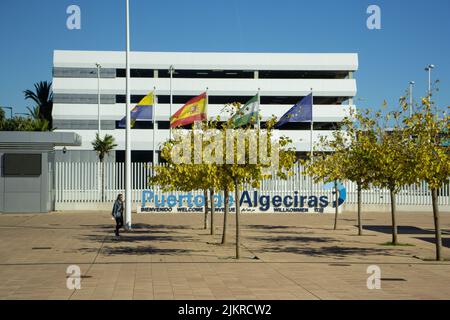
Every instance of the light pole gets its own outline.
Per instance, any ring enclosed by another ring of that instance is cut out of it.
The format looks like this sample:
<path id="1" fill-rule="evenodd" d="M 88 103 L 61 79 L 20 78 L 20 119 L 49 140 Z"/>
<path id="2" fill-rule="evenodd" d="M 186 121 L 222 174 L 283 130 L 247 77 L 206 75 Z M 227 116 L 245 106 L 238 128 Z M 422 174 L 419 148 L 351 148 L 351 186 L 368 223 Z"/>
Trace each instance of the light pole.
<path id="1" fill-rule="evenodd" d="M 101 103 L 100 86 L 100 71 L 102 67 L 99 63 L 96 63 L 97 71 L 97 82 L 98 88 L 97 92 L 98 106 L 98 135 L 100 138 L 101 130 L 101 124 L 100 107 Z"/>
<path id="2" fill-rule="evenodd" d="M 131 102 L 130 83 L 130 34 L 129 30 L 130 26 L 129 15 L 129 0 L 125 0 L 126 12 L 126 121 L 125 144 L 125 214 L 126 221 L 125 224 L 127 229 L 131 230 L 131 172 L 131 113 L 130 106 Z"/>
<path id="3" fill-rule="evenodd" d="M 428 65 L 425 69 L 425 71 L 428 71 L 428 92 L 429 98 L 431 101 L 431 93 L 432 95 L 431 88 L 431 72 L 433 68 L 434 70 L 435 66 L 432 64 Z"/>
<path id="4" fill-rule="evenodd" d="M 409 84 L 409 96 L 410 100 L 409 109 L 409 114 L 410 118 L 412 116 L 413 108 L 413 87 L 415 83 L 415 81 L 410 81 Z"/>
<path id="5" fill-rule="evenodd" d="M 0 108 L 7 109 L 11 110 L 10 111 L 10 118 L 13 118 L 13 108 L 12 107 L 0 106 Z"/>
<path id="6" fill-rule="evenodd" d="M 172 64 L 169 68 L 170 78 L 170 99 L 169 116 L 169 126 L 170 124 L 170 119 L 172 115 L 172 110 L 173 98 L 172 87 L 172 83 L 174 68 Z M 172 138 L 172 130 L 170 126 L 169 130 L 170 136 L 170 141 Z"/>

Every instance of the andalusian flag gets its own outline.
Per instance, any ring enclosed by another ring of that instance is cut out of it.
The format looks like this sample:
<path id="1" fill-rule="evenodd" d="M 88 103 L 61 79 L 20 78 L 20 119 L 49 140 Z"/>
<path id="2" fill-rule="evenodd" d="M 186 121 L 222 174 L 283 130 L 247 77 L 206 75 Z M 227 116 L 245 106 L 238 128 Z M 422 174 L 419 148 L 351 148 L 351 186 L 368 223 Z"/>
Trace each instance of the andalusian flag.
<path id="1" fill-rule="evenodd" d="M 140 101 L 131 111 L 131 127 L 133 127 L 136 121 L 149 121 L 153 120 L 154 97 L 154 93 L 152 91 Z M 126 116 L 120 120 L 119 124 L 119 128 L 125 128 L 126 124 Z"/>
<path id="2" fill-rule="evenodd" d="M 252 98 L 243 106 L 240 108 L 232 118 L 232 124 L 236 127 L 240 127 L 251 123 L 253 124 L 258 122 L 259 112 L 259 99 L 258 94 Z"/>
<path id="3" fill-rule="evenodd" d="M 206 92 L 190 100 L 170 118 L 170 126 L 171 128 L 188 125 L 193 123 L 197 121 L 201 121 L 207 119 L 206 109 L 207 107 L 206 96 Z"/>

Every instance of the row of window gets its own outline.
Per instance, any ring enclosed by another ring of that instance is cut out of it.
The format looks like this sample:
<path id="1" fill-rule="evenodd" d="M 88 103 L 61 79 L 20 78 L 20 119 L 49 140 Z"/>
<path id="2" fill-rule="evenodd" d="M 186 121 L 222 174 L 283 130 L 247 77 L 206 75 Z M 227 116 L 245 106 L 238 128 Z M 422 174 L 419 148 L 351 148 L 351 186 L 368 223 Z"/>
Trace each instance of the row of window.
<path id="1" fill-rule="evenodd" d="M 257 72 L 257 77 L 260 79 L 344 79 L 348 77 L 349 73 L 348 71 L 314 71 L 282 70 L 262 70 Z M 255 79 L 255 71 L 241 70 L 173 70 L 173 78 L 208 78 L 226 79 L 230 78 L 235 79 Z M 170 70 L 137 69 L 130 69 L 130 77 L 141 78 L 154 78 L 156 73 L 158 78 L 170 78 Z M 126 69 L 116 69 L 116 77 L 126 77 Z"/>
<path id="2" fill-rule="evenodd" d="M 173 70 L 173 78 L 221 79 L 252 79 L 256 78 L 263 79 L 346 79 L 349 75 L 349 71 L 313 71 L 291 70 L 262 70 L 258 71 L 244 70 Z M 97 77 L 97 68 L 79 68 L 55 67 L 53 70 L 53 76 L 57 78 L 92 78 Z M 170 78 L 170 71 L 166 69 L 130 69 L 130 76 L 133 78 Z M 122 68 L 117 69 L 111 68 L 105 68 L 100 70 L 100 76 L 103 78 L 122 78 L 126 77 L 126 70 Z"/>
<path id="3" fill-rule="evenodd" d="M 62 130 L 98 130 L 98 122 L 95 120 L 64 120 L 54 119 L 54 128 Z M 301 122 L 299 123 L 288 123 L 283 126 L 281 130 L 310 130 L 310 122 Z M 334 130 L 338 128 L 340 124 L 333 122 L 314 122 L 314 130 Z M 101 126 L 102 130 L 124 129 L 119 127 L 119 121 L 109 120 L 101 120 Z M 153 129 L 153 121 L 136 121 L 132 129 Z M 170 128 L 170 121 L 157 121 L 158 129 L 167 130 Z M 261 126 L 265 127 L 266 122 L 261 122 Z"/>
<path id="4" fill-rule="evenodd" d="M 296 123 L 287 123 L 280 129 L 285 130 L 293 131 L 296 130 L 310 130 L 311 128 L 310 122 L 300 122 Z M 331 130 L 335 130 L 340 127 L 340 123 L 334 122 L 316 122 L 312 124 L 314 130 L 324 130 L 322 131 Z M 136 121 L 132 129 L 153 129 L 153 123 L 150 121 Z M 167 130 L 170 128 L 170 121 L 158 121 L 157 123 L 158 129 Z M 119 127 L 119 121 L 116 121 L 116 129 L 124 129 Z M 261 122 L 260 124 L 263 129 L 266 126 L 266 122 Z M 218 127 L 222 124 L 219 122 Z M 192 126 L 187 126 L 188 129 Z"/>
<path id="5" fill-rule="evenodd" d="M 98 104 L 98 97 L 94 94 L 54 94 L 53 101 L 56 104 Z M 260 103 L 266 105 L 292 105 L 296 103 L 303 97 L 295 96 L 260 96 Z M 217 104 L 222 105 L 234 102 L 246 103 L 253 96 L 209 96 L 208 99 L 209 104 Z M 351 98 L 349 97 L 334 97 L 314 96 L 314 104 L 319 105 L 339 105 Z M 101 104 L 126 103 L 126 95 L 101 94 Z M 175 95 L 171 98 L 174 104 L 184 104 L 195 96 L 181 95 Z M 161 104 L 170 104 L 170 95 L 157 95 L 157 102 Z M 131 104 L 137 104 L 145 95 L 131 95 Z"/>
<path id="6" fill-rule="evenodd" d="M 266 105 L 293 105 L 299 101 L 304 97 L 286 96 L 260 96 L 260 103 Z M 208 96 L 208 104 L 226 104 L 235 102 L 244 103 L 250 100 L 253 96 Z M 318 96 L 314 98 L 314 104 L 330 105 L 337 104 L 341 104 L 350 98 L 348 97 L 328 97 Z M 195 96 L 185 96 L 177 95 L 172 97 L 173 104 L 183 104 L 187 102 Z M 170 95 L 157 95 L 157 103 L 170 104 Z M 130 99 L 132 104 L 136 104 L 144 98 L 144 95 L 132 95 Z M 116 95 L 116 103 L 126 103 L 126 95 Z"/>

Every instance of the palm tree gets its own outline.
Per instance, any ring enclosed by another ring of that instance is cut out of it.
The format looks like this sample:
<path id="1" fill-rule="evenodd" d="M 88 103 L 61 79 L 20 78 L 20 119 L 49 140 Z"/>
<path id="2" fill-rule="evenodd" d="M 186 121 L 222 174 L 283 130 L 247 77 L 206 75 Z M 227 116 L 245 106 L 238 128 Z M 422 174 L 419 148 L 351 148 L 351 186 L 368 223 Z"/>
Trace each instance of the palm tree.
<path id="1" fill-rule="evenodd" d="M 36 120 L 41 119 L 39 109 L 39 107 L 37 106 L 33 108 L 27 107 L 29 115 L 30 115 L 30 117 Z"/>
<path id="2" fill-rule="evenodd" d="M 49 125 L 49 129 L 53 128 L 52 114 L 53 104 L 53 95 L 51 87 L 53 83 L 45 81 L 41 81 L 40 83 L 35 83 L 34 88 L 35 86 L 35 91 L 27 90 L 24 91 L 25 99 L 30 99 L 34 101 L 39 111 L 39 117 L 43 120 L 47 120 Z"/>
<path id="3" fill-rule="evenodd" d="M 101 166 L 101 198 L 102 202 L 105 200 L 104 195 L 104 159 L 117 145 L 113 136 L 111 135 L 106 134 L 104 138 L 102 139 L 97 132 L 95 140 L 92 142 L 93 150 L 97 152 Z"/>

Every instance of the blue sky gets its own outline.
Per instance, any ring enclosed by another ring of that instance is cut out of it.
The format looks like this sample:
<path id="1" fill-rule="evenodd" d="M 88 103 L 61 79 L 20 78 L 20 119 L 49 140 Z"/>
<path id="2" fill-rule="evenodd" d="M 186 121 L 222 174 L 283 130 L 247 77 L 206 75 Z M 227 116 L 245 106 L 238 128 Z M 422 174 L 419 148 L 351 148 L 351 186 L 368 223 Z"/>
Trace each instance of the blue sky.
<path id="1" fill-rule="evenodd" d="M 132 20 L 131 26 L 132 50 L 141 51 L 232 51 L 255 52 L 355 52 L 359 54 L 359 70 L 355 75 L 358 86 L 357 106 L 378 108 L 386 98 L 391 109 L 397 107 L 398 97 L 404 94 L 410 80 L 416 80 L 415 95 L 426 95 L 428 77 L 423 68 L 430 63 L 436 64 L 432 78 L 440 80 L 440 92 L 434 97 L 440 108 L 450 106 L 450 18 L 450 0 L 411 1 L 401 0 L 378 1 L 352 0 L 311 0 L 168 0 L 162 1 L 130 0 Z M 56 49 L 89 50 L 124 50 L 125 41 L 124 20 L 124 0 L 0 0 L 0 34 L 2 46 L 0 53 L 0 105 L 14 106 L 14 112 L 24 112 L 31 103 L 24 100 L 22 91 L 32 87 L 35 82 L 42 80 L 51 80 L 52 52 Z M 66 9 L 71 3 L 81 7 L 82 29 L 69 31 L 66 27 Z M 366 26 L 367 15 L 366 10 L 371 3 L 381 7 L 381 30 L 369 30 Z"/>

